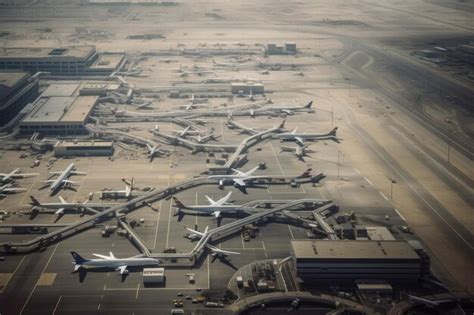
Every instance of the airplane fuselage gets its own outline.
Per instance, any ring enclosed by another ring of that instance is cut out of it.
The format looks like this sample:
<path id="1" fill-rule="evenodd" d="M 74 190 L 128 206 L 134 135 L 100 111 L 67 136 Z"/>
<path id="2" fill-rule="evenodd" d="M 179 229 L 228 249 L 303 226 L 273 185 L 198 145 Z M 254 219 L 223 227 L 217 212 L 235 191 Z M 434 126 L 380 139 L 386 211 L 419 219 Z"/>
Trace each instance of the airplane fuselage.
<path id="1" fill-rule="evenodd" d="M 58 177 L 51 185 L 50 187 L 50 191 L 54 192 L 55 191 L 61 187 L 63 185 L 63 181 L 67 179 L 70 175 L 73 170 L 74 172 L 74 163 L 71 163 Z"/>
<path id="2" fill-rule="evenodd" d="M 85 261 L 81 265 L 82 267 L 97 268 L 110 268 L 115 269 L 121 266 L 134 267 L 157 266 L 159 265 L 159 261 L 155 259 L 151 258 L 113 258 L 111 259 L 93 259 Z"/>

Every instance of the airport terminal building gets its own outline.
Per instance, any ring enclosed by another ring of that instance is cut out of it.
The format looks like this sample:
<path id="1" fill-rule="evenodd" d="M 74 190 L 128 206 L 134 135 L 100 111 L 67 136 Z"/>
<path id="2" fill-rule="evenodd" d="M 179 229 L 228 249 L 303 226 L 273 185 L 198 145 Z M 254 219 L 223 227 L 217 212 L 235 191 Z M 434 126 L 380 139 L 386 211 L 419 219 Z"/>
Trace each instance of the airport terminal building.
<path id="1" fill-rule="evenodd" d="M 319 281 L 324 282 L 334 281 L 339 282 L 352 282 L 356 280 L 363 280 L 376 279 L 380 280 L 416 282 L 424 275 L 429 272 L 429 263 L 408 242 L 395 240 L 388 241 L 360 240 L 297 240 L 291 242 L 293 255 L 296 261 L 297 275 L 305 282 L 315 283 Z"/>
<path id="2" fill-rule="evenodd" d="M 13 118 L 29 103 L 34 101 L 38 95 L 38 78 L 32 78 L 28 73 L 15 71 L 16 72 L 6 72 L 0 71 L 0 126 L 4 126 L 6 124 Z"/>
<path id="3" fill-rule="evenodd" d="M 124 60 L 124 54 L 99 54 L 94 45 L 85 45 L 83 46 L 73 46 L 57 48 L 46 47 L 34 48 L 6 48 L 0 51 L 0 70 L 20 70 L 31 73 L 42 72 L 48 72 L 54 75 L 109 75 L 119 67 Z"/>

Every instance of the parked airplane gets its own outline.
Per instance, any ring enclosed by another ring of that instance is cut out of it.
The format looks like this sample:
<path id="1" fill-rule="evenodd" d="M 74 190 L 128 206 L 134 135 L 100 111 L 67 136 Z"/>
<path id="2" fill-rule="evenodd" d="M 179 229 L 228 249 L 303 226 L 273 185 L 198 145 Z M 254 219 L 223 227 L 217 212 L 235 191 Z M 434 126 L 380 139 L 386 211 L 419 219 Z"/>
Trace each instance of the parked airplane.
<path id="1" fill-rule="evenodd" d="M 240 123 L 233 120 L 232 116 L 229 116 L 227 122 L 227 124 L 228 128 L 233 129 L 239 129 L 241 133 L 246 133 L 252 135 L 259 133 L 255 128 L 251 128 L 244 125 Z"/>
<path id="2" fill-rule="evenodd" d="M 242 211 L 240 206 L 232 204 L 227 203 L 232 193 L 231 190 L 227 195 L 216 201 L 209 197 L 210 196 L 205 195 L 210 205 L 197 205 L 191 206 L 193 205 L 186 206 L 179 200 L 175 196 L 173 199 L 175 203 L 174 207 L 178 208 L 178 214 L 182 210 L 191 210 L 204 213 L 211 214 L 218 218 L 221 216 L 221 213 L 228 212 L 232 212 L 234 213 L 238 211 Z"/>
<path id="3" fill-rule="evenodd" d="M 252 174 L 260 167 L 257 166 L 247 172 L 243 172 L 235 169 L 231 169 L 234 171 L 234 174 L 226 175 L 211 175 L 207 177 L 210 179 L 219 179 L 219 186 L 223 187 L 226 183 L 230 182 L 237 186 L 244 187 L 250 182 L 254 180 L 268 178 L 268 176 L 262 175 L 256 176 Z"/>
<path id="4" fill-rule="evenodd" d="M 205 104 L 208 100 L 207 98 L 195 98 L 195 94 L 193 92 L 191 98 L 188 103 L 189 104 L 179 106 L 185 109 L 185 110 L 189 110 L 193 109 L 197 107 L 206 107 L 209 105 Z"/>
<path id="5" fill-rule="evenodd" d="M 294 141 L 300 145 L 303 146 L 304 144 L 304 140 L 314 141 L 317 140 L 331 140 L 338 141 L 336 134 L 338 127 L 333 128 L 330 132 L 324 134 L 306 133 L 297 133 L 297 128 L 293 129 L 291 132 L 281 133 L 277 135 L 278 138 L 283 141 Z"/>
<path id="6" fill-rule="evenodd" d="M 300 160 L 304 162 L 304 157 L 309 157 L 308 153 L 312 153 L 316 152 L 308 148 L 308 146 L 298 146 L 292 147 L 284 146 L 282 147 L 281 148 L 281 152 L 291 152 Z"/>
<path id="7" fill-rule="evenodd" d="M 191 130 L 192 126 L 189 126 L 182 130 L 173 130 L 173 131 L 177 137 L 184 138 L 188 135 L 195 135 L 195 136 L 200 134 L 200 131 L 198 130 Z"/>
<path id="8" fill-rule="evenodd" d="M 68 186 L 76 184 L 76 182 L 68 180 L 69 176 L 74 175 L 83 175 L 87 174 L 85 172 L 81 172 L 75 171 L 75 167 L 74 163 L 72 163 L 63 171 L 49 172 L 54 176 L 58 175 L 59 176 L 55 179 L 49 179 L 44 183 L 50 184 L 50 189 L 51 195 L 52 195 L 63 186 Z"/>
<path id="9" fill-rule="evenodd" d="M 126 185 L 124 190 L 110 190 L 108 189 L 102 190 L 102 199 L 109 198 L 115 198 L 113 199 L 123 198 L 130 199 L 132 196 L 132 191 L 136 189 L 134 186 L 134 179 L 133 176 L 130 182 L 126 179 L 122 178 L 122 180 L 125 184 Z"/>
<path id="10" fill-rule="evenodd" d="M 217 136 L 211 133 L 212 134 L 210 134 L 206 136 L 201 137 L 201 135 L 193 136 L 193 138 L 196 142 L 201 143 L 206 143 L 211 140 L 215 140 L 214 141 L 221 136 Z"/>
<path id="11" fill-rule="evenodd" d="M 0 182 L 2 183 L 6 183 L 14 180 L 15 179 L 23 178 L 28 177 L 35 176 L 39 174 L 40 173 L 19 173 L 20 171 L 20 169 L 18 168 L 9 173 L 0 173 Z"/>
<path id="12" fill-rule="evenodd" d="M 108 268 L 113 269 L 119 271 L 121 275 L 128 274 L 128 267 L 139 267 L 158 266 L 161 262 L 158 260 L 153 258 L 143 257 L 116 258 L 111 251 L 109 256 L 97 254 L 92 254 L 99 259 L 86 259 L 82 257 L 76 252 L 70 252 L 74 259 L 73 263 L 74 265 L 74 272 L 75 272 L 82 268 Z"/>
<path id="13" fill-rule="evenodd" d="M 211 251 L 211 255 L 214 257 L 219 258 L 224 258 L 230 255 L 240 255 L 240 253 L 231 251 L 223 250 L 208 244 L 206 244 L 206 247 Z"/>
<path id="14" fill-rule="evenodd" d="M 313 110 L 311 109 L 313 102 L 314 101 L 310 101 L 309 103 L 304 106 L 299 106 L 279 107 L 264 107 L 257 110 L 259 111 L 266 110 L 270 110 L 279 113 L 287 114 L 288 115 L 292 115 L 296 113 L 294 112 L 307 112 Z"/>
<path id="15" fill-rule="evenodd" d="M 10 193 L 14 193 L 27 191 L 27 189 L 25 188 L 16 188 L 11 184 L 6 184 L 2 186 L 0 186 L 0 197 L 5 197 Z"/>
<path id="16" fill-rule="evenodd" d="M 79 202 L 68 202 L 64 200 L 61 196 L 59 196 L 60 202 L 41 203 L 41 202 L 37 200 L 34 196 L 30 196 L 31 201 L 30 205 L 37 209 L 40 208 L 56 210 L 55 214 L 60 214 L 67 210 L 78 210 L 82 212 L 86 209 L 107 209 L 111 207 L 115 206 L 118 204 L 110 203 L 89 203 L 88 200 L 81 203 Z"/>
<path id="17" fill-rule="evenodd" d="M 180 72 L 180 77 L 184 77 L 192 74 L 200 76 L 207 74 L 215 73 L 214 71 L 208 70 L 204 70 L 203 68 L 195 66 L 194 65 L 193 70 L 188 70 L 184 69 L 180 64 L 180 68 L 178 70 L 179 74 Z"/>
<path id="18" fill-rule="evenodd" d="M 185 237 L 191 240 L 196 240 L 200 239 L 205 235 L 207 234 L 208 230 L 209 227 L 207 225 L 204 231 L 202 232 L 188 228 L 189 227 L 184 226 L 187 231 L 191 232 L 192 233 L 188 233 Z"/>
<path id="19" fill-rule="evenodd" d="M 161 155 L 166 153 L 164 152 L 159 149 L 160 145 L 156 144 L 157 145 L 151 146 L 151 145 L 147 143 L 146 145 L 148 150 L 148 153 L 150 160 L 151 163 L 156 155 Z"/>
<path id="20" fill-rule="evenodd" d="M 253 93 L 253 89 L 250 89 L 250 92 L 248 94 L 244 93 L 240 93 L 236 96 L 239 97 L 247 97 L 247 99 L 251 101 L 255 101 L 255 99 Z"/>

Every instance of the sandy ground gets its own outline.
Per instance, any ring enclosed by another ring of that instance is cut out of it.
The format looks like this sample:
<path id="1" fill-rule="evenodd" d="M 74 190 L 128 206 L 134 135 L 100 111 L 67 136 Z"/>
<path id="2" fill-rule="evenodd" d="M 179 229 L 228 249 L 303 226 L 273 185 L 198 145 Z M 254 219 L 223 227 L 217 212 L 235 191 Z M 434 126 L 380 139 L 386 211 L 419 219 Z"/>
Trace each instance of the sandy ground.
<path id="1" fill-rule="evenodd" d="M 450 147 L 450 164 L 446 160 L 448 141 L 432 129 L 455 128 L 459 135 L 472 144 L 472 140 L 463 131 L 472 127 L 472 110 L 449 103 L 427 83 L 422 91 L 416 86 L 419 76 L 425 75 L 427 71 L 469 90 L 469 84 L 454 75 L 411 56 L 406 43 L 421 37 L 472 38 L 472 12 L 424 1 L 342 1 L 268 1 L 256 3 L 252 1 L 184 1 L 177 7 L 163 7 L 121 6 L 117 8 L 99 6 L 75 5 L 71 2 L 56 6 L 4 7 L 0 11 L 1 30 L 12 34 L 0 39 L 5 47 L 94 44 L 103 51 L 122 51 L 132 54 L 180 47 L 189 48 L 208 47 L 237 48 L 239 42 L 253 48 L 258 44 L 289 41 L 297 43 L 301 53 L 298 57 L 255 57 L 253 61 L 300 64 L 300 69 L 293 71 L 271 71 L 270 75 L 259 74 L 255 69 L 234 71 L 216 71 L 216 78 L 239 78 L 252 77 L 263 80 L 271 98 L 277 103 L 298 104 L 314 98 L 317 117 L 322 117 L 320 121 L 301 116 L 289 117 L 288 126 L 293 127 L 299 123 L 305 132 L 320 132 L 339 125 L 345 165 L 355 168 L 386 196 L 390 196 L 389 175 L 397 178 L 392 202 L 423 242 L 432 256 L 434 271 L 455 290 L 474 294 L 474 286 L 469 277 L 474 269 L 472 233 L 462 236 L 436 212 L 442 208 L 468 231 L 474 226 L 472 179 L 474 170 L 471 157 L 462 154 L 454 147 Z M 147 72 L 147 78 L 128 78 L 137 87 L 169 86 L 170 82 L 182 80 L 172 71 L 181 65 L 211 67 L 211 60 L 176 58 L 174 63 L 164 64 L 156 57 L 151 57 L 139 63 Z M 107 36 L 97 38 L 77 36 L 80 27 L 108 32 Z M 127 35 L 161 33 L 167 38 L 156 40 L 128 40 Z M 390 167 L 370 144 L 371 140 L 384 149 L 386 155 L 397 162 L 395 169 Z M 398 72 L 398 68 L 385 66 L 389 63 L 408 62 L 417 72 Z M 411 113 L 420 103 L 428 125 L 423 124 Z M 432 205 L 414 187 L 418 185 L 438 204 Z M 397 171 L 407 172 L 415 182 L 399 178 Z M 165 109 L 172 101 L 166 99 L 153 105 Z M 370 135 L 369 141 L 354 131 L 355 127 Z M 363 46 L 357 47 L 358 43 L 368 44 L 373 51 Z M 416 103 L 417 94 L 426 95 Z M 454 123 L 446 126 L 446 117 Z M 198 83 L 202 78 L 188 78 Z M 45 27 L 51 28 L 52 32 L 44 32 Z M 227 58 L 215 58 L 223 63 Z M 9 168 L 10 164 L 3 164 L 2 168 Z M 230 139 L 224 135 L 224 142 Z"/>

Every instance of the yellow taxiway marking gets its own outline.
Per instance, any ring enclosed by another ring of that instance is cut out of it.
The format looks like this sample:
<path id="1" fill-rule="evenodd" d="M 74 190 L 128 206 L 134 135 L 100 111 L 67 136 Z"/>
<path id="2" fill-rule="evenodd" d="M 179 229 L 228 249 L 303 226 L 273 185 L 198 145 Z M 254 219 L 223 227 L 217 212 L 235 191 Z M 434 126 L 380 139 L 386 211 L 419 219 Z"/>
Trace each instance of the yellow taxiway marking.
<path id="1" fill-rule="evenodd" d="M 49 286 L 53 285 L 55 279 L 57 275 L 57 273 L 43 273 L 40 277 L 37 283 L 37 286 Z"/>

